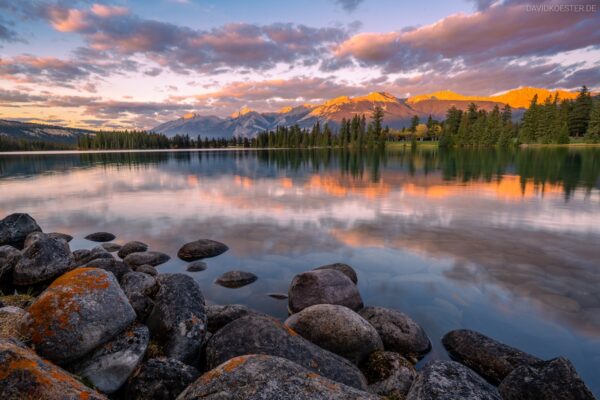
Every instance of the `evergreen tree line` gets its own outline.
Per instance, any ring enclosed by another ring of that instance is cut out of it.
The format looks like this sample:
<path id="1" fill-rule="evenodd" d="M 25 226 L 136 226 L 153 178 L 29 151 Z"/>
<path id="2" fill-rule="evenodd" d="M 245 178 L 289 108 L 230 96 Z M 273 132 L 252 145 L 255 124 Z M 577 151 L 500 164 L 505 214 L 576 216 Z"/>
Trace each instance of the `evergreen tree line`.
<path id="1" fill-rule="evenodd" d="M 0 134 L 0 151 L 43 151 L 66 150 L 74 150 L 74 146 L 63 143 L 55 143 L 37 140 L 17 139 Z"/>

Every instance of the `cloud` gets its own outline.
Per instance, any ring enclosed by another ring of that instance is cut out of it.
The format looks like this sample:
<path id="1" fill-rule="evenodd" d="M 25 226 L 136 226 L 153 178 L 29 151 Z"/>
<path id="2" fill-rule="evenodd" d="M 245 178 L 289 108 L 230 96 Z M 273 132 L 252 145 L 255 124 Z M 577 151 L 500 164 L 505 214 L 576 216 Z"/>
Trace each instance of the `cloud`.
<path id="1" fill-rule="evenodd" d="M 365 0 L 335 0 L 335 3 L 338 5 L 344 10 L 350 13 L 351 12 L 355 11 L 359 4 L 363 2 Z"/>
<path id="2" fill-rule="evenodd" d="M 0 17 L 0 42 L 14 42 L 19 40 L 16 32 L 11 28 L 9 28 L 9 23 L 5 21 Z"/>

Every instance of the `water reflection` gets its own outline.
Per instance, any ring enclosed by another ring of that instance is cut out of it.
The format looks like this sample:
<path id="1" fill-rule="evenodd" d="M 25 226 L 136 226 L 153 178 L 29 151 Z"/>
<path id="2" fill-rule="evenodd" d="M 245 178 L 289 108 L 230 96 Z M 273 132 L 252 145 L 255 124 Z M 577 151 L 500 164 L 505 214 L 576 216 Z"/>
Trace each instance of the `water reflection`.
<path id="1" fill-rule="evenodd" d="M 294 151 L 159 152 L 0 156 L 0 214 L 28 211 L 48 230 L 75 234 L 74 248 L 94 246 L 81 238 L 96 229 L 114 232 L 121 242 L 138 239 L 174 256 L 181 243 L 203 236 L 226 242 L 232 250 L 208 262 L 208 270 L 194 274 L 209 301 L 219 303 L 240 302 L 284 318 L 286 303 L 266 296 L 271 292 L 285 292 L 294 274 L 315 266 L 342 260 L 358 268 L 360 289 L 366 303 L 404 309 L 424 325 L 435 343 L 431 357 L 445 356 L 438 339 L 449 329 L 464 327 L 475 328 L 545 358 L 561 354 L 571 358 L 597 394 L 600 389 L 595 373 L 600 367 L 600 240 L 600 149 L 543 148 L 514 151 L 492 150 L 399 150 L 382 153 L 343 152 L 328 150 Z M 223 272 L 235 269 L 251 271 L 260 277 L 254 284 L 234 290 L 213 285 L 213 280 Z M 184 272 L 185 264 L 173 258 L 162 270 Z"/>

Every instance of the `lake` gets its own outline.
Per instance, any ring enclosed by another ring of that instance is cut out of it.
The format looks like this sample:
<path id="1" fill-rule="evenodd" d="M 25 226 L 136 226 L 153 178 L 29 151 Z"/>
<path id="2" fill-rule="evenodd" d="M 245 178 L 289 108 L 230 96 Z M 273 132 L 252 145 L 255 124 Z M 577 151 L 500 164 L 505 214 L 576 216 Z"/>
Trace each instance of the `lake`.
<path id="1" fill-rule="evenodd" d="M 344 261 L 357 269 L 364 304 L 396 308 L 412 316 L 427 330 L 434 348 L 425 359 L 448 358 L 439 340 L 447 331 L 462 327 L 476 330 L 545 359 L 561 355 L 570 358 L 596 396 L 600 396 L 600 174 L 600 148 L 534 148 L 515 150 L 442 150 L 421 148 L 362 153 L 327 150 L 311 150 L 81 153 L 0 155 L 0 215 L 23 211 L 31 214 L 44 230 L 74 234 L 71 249 L 90 248 L 97 245 L 82 238 L 89 233 L 105 230 L 116 234 L 118 244 L 137 239 L 174 258 L 159 268 L 162 272 L 185 272 L 186 263 L 174 257 L 182 244 L 202 237 L 226 242 L 231 251 L 207 261 L 207 271 L 192 273 L 210 303 L 241 303 L 284 319 L 287 314 L 287 302 L 266 296 L 271 292 L 286 292 L 294 274 L 325 264 Z M 218 275 L 233 269 L 254 272 L 259 278 L 254 284 L 236 289 L 223 288 L 212 283 Z"/>

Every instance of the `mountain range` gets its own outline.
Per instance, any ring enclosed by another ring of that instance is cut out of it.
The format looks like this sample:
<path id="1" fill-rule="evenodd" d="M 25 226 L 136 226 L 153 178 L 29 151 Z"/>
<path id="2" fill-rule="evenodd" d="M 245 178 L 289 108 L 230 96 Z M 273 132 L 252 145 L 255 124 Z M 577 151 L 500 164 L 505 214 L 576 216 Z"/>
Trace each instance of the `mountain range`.
<path id="1" fill-rule="evenodd" d="M 96 132 L 92 130 L 51 125 L 0 119 L 0 135 L 16 139 L 24 139 L 57 143 L 74 144 L 77 142 L 77 138 L 82 135 L 95 134 Z"/>
<path id="2" fill-rule="evenodd" d="M 214 138 L 238 136 L 243 137 L 252 137 L 262 131 L 274 129 L 278 126 L 290 126 L 296 124 L 303 128 L 310 128 L 318 121 L 322 124 L 327 123 L 335 130 L 343 118 L 351 118 L 357 114 L 369 115 L 376 106 L 381 106 L 384 110 L 384 124 L 397 129 L 408 126 L 413 116 L 417 115 L 423 123 L 431 115 L 433 119 L 443 120 L 448 109 L 453 106 L 465 110 L 471 102 L 490 112 L 497 105 L 501 107 L 508 103 L 513 108 L 513 117 L 518 120 L 536 93 L 541 103 L 546 97 L 557 95 L 562 99 L 574 99 L 578 93 L 563 91 L 550 91 L 538 88 L 520 88 L 498 95 L 488 97 L 482 96 L 466 96 L 450 91 L 443 91 L 401 99 L 385 92 L 374 92 L 367 95 L 352 98 L 347 96 L 338 97 L 317 105 L 305 104 L 306 105 L 284 107 L 276 112 L 258 112 L 245 107 L 227 117 L 207 116 L 191 113 L 174 120 L 156 126 L 153 130 L 171 137 L 178 134 Z"/>

